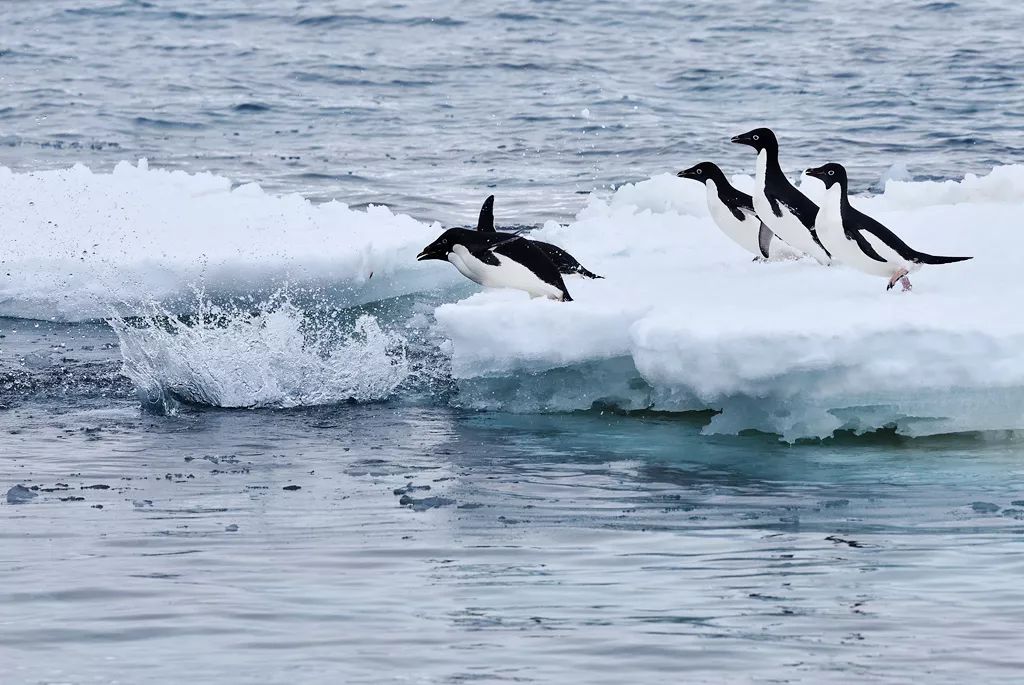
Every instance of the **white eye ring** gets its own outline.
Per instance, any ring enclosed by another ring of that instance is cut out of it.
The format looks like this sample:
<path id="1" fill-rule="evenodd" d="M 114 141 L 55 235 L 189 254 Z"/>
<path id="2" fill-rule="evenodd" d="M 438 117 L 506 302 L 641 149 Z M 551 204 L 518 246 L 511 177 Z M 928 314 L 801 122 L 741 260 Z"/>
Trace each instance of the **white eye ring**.
<path id="1" fill-rule="evenodd" d="M 829 176 L 833 176 L 835 172 L 833 171 L 835 170 L 829 170 L 828 173 Z"/>
<path id="2" fill-rule="evenodd" d="M 752 139 L 755 141 L 759 140 L 759 136 L 755 134 L 755 135 L 752 136 Z"/>
<path id="3" fill-rule="evenodd" d="M 701 175 L 703 173 L 701 169 L 697 169 L 696 172 L 697 175 Z"/>

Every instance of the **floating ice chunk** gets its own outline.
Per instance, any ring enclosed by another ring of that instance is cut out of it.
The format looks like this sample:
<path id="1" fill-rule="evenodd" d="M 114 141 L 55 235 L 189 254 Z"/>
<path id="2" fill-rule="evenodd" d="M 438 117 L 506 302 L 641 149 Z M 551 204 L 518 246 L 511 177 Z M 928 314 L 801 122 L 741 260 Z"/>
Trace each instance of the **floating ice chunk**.
<path id="1" fill-rule="evenodd" d="M 879 187 L 884 190 L 887 188 L 890 181 L 898 181 L 907 182 L 912 180 L 912 176 L 909 171 L 905 163 L 898 162 L 891 165 L 882 175 L 879 181 Z"/>
<path id="2" fill-rule="evenodd" d="M 544 303 L 489 291 L 437 309 L 438 329 L 450 340 L 453 372 L 465 406 L 526 411 L 583 409 L 609 402 L 672 411 L 717 410 L 708 432 L 768 431 L 789 439 L 826 437 L 838 430 L 869 431 L 888 425 L 907 435 L 1024 428 L 1024 318 L 1018 313 L 1024 287 L 1018 264 L 1024 241 L 1018 225 L 1024 206 L 1024 191 L 1006 185 L 1000 177 L 1021 178 L 1024 166 L 998 169 L 989 177 L 948 184 L 891 183 L 884 196 L 853 199 L 919 249 L 935 254 L 975 256 L 963 264 L 926 267 L 914 276 L 914 293 L 885 293 L 885 282 L 839 266 L 827 268 L 805 261 L 755 265 L 739 255 L 696 204 L 689 213 L 676 179 L 662 178 L 623 188 L 607 201 L 592 200 L 572 225 L 548 224 L 537 236 L 561 245 L 608 278 L 601 281 L 567 280 L 573 303 Z M 950 198 L 967 198 L 950 206 Z"/>
<path id="3" fill-rule="evenodd" d="M 440 232 L 439 228 L 375 205 L 358 212 L 337 201 L 316 205 L 297 195 L 273 196 L 252 183 L 232 189 L 230 180 L 220 176 L 151 169 L 122 162 L 110 173 L 95 173 L 80 165 L 62 170 L 18 174 L 0 166 L 0 214 L 3 218 L 4 278 L 0 279 L 0 315 L 45 319 L 81 320 L 108 316 L 112 305 L 187 296 L 191 284 L 203 279 L 210 297 L 241 295 L 274 289 L 286 280 L 294 287 L 313 285 L 331 291 L 343 307 L 457 282 L 453 271 L 416 262 L 414 255 Z"/>
<path id="4" fill-rule="evenodd" d="M 27 503 L 37 497 L 37 493 L 22 485 L 18 484 L 10 488 L 6 494 L 6 500 L 8 504 L 20 504 Z"/>

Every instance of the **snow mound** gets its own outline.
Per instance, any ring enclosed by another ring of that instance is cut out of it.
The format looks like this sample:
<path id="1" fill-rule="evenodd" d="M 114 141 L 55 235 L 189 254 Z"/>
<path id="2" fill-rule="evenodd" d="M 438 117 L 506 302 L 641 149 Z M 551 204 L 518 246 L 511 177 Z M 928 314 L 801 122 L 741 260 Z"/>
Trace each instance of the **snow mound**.
<path id="1" fill-rule="evenodd" d="M 202 280 L 209 297 L 227 297 L 276 290 L 282 282 L 333 289 L 341 307 L 457 282 L 454 274 L 415 262 L 415 254 L 441 231 L 439 226 L 425 224 L 375 205 L 357 212 L 338 202 L 315 205 L 297 195 L 272 196 L 253 183 L 233 188 L 229 179 L 205 173 L 152 170 L 143 159 L 136 167 L 123 161 L 110 173 L 95 173 L 81 165 L 62 170 L 18 174 L 0 166 L 0 214 L 4 244 L 0 248 L 0 316 L 73 320 L 105 318 L 115 303 L 139 304 L 151 300 L 169 301 L 188 294 L 190 284 Z"/>
<path id="2" fill-rule="evenodd" d="M 607 201 L 594 198 L 570 226 L 549 223 L 536 236 L 563 246 L 606 280 L 568 280 L 573 303 L 530 300 L 523 293 L 487 291 L 436 309 L 439 331 L 451 341 L 452 370 L 460 389 L 459 402 L 468 407 L 524 411 L 585 409 L 600 403 L 668 411 L 719 410 L 706 430 L 731 433 L 750 428 L 777 433 L 789 440 L 832 435 L 837 430 L 867 431 L 890 425 L 908 435 L 1024 428 L 1024 319 L 1018 309 L 1024 295 L 1024 276 L 1019 267 L 1024 241 L 1019 218 L 1024 209 L 1024 166 L 1000 167 L 985 177 L 942 183 L 889 182 L 881 196 L 855 198 L 855 204 L 891 227 L 914 247 L 934 254 L 975 256 L 969 263 L 925 267 L 915 275 L 913 293 L 885 292 L 885 282 L 839 266 L 822 267 L 810 261 L 757 264 L 719 232 L 707 214 L 699 184 L 666 176 L 622 188 Z M 814 197 L 823 187 L 811 179 L 805 190 Z"/>

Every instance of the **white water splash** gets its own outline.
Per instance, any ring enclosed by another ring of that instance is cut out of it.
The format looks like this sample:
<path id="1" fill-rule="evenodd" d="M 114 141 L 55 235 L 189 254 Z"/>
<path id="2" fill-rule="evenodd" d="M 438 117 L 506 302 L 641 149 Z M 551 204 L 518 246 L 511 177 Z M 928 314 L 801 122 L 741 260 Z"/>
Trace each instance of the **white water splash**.
<path id="1" fill-rule="evenodd" d="M 259 305 L 254 312 L 213 305 L 201 298 L 199 312 L 188 323 L 154 302 L 142 319 L 127 320 L 117 315 L 108 321 L 120 339 L 124 373 L 133 383 L 145 405 L 163 412 L 173 412 L 179 401 L 211 406 L 243 408 L 316 406 L 350 401 L 367 402 L 388 399 L 411 374 L 403 337 L 383 330 L 375 317 L 363 314 L 351 326 L 329 316 L 312 321 L 289 302 Z"/>

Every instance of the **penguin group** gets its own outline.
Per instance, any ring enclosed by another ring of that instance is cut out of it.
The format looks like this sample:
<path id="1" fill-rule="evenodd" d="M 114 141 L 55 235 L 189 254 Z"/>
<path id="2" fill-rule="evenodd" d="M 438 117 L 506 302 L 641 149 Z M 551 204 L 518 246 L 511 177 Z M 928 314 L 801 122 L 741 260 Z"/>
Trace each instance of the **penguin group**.
<path id="1" fill-rule="evenodd" d="M 831 163 L 805 170 L 806 175 L 823 181 L 826 189 L 825 197 L 820 207 L 792 184 L 783 172 L 779 160 L 779 140 L 770 128 L 758 128 L 731 138 L 731 142 L 752 147 L 757 152 L 754 191 L 751 197 L 731 186 L 720 168 L 711 162 L 702 162 L 676 175 L 705 183 L 710 214 L 724 234 L 761 259 L 784 258 L 783 246 L 796 252 L 796 256 L 808 255 L 823 265 L 839 263 L 870 275 L 887 277 L 887 291 L 900 282 L 904 291 L 912 289 L 908 275 L 926 264 L 943 264 L 964 261 L 971 257 L 950 257 L 930 255 L 911 248 L 887 227 L 853 207 L 848 197 L 848 176 L 841 164 Z"/>
<path id="2" fill-rule="evenodd" d="M 747 195 L 730 184 L 720 167 L 707 160 L 675 174 L 679 177 L 699 181 L 706 186 L 708 208 L 714 222 L 726 236 L 753 255 L 756 262 L 809 257 L 826 266 L 838 263 L 870 275 L 887 278 L 887 291 L 900 282 L 904 291 L 912 290 L 909 276 L 923 265 L 948 264 L 972 258 L 937 256 L 914 250 L 884 225 L 853 207 L 848 196 L 848 175 L 842 164 L 830 163 L 804 171 L 807 175 L 823 182 L 826 192 L 820 206 L 795 187 L 784 174 L 780 165 L 778 140 L 770 128 L 758 128 L 731 138 L 731 142 L 752 147 L 757 153 L 753 195 Z M 534 297 L 544 297 L 560 301 L 572 301 L 563 277 L 602 278 L 582 266 L 574 257 L 558 246 L 528 238 L 517 232 L 499 232 L 494 229 L 493 195 L 483 203 L 476 229 L 450 228 L 418 254 L 417 260 L 434 259 L 451 262 L 463 276 L 483 286 L 521 289 Z"/>

